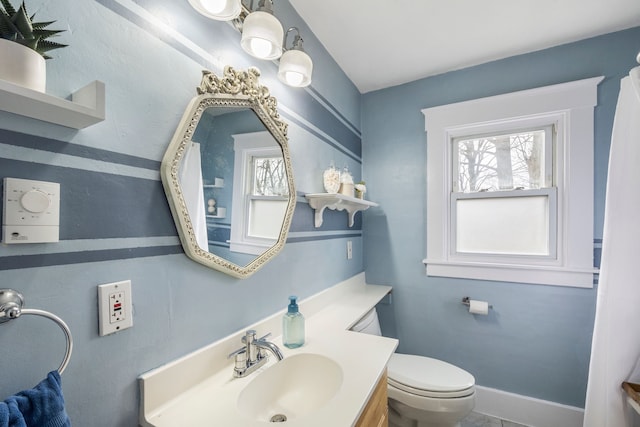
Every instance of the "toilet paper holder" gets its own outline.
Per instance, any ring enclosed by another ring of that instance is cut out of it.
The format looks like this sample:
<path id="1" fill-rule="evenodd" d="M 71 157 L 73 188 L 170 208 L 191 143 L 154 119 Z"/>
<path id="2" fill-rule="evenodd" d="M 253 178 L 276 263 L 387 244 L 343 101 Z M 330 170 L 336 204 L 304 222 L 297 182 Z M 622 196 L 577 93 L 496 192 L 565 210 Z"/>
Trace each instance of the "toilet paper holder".
<path id="1" fill-rule="evenodd" d="M 467 296 L 462 298 L 462 304 L 468 307 L 470 306 L 470 302 L 471 298 Z M 492 305 L 488 305 L 489 310 L 490 309 L 493 309 L 493 307 Z"/>

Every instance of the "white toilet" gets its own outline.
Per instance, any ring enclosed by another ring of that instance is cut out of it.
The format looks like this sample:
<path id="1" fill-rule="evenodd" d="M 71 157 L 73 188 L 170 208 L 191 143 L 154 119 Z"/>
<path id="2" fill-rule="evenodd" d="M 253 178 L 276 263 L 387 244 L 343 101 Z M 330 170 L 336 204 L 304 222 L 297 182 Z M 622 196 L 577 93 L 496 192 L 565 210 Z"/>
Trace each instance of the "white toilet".
<path id="1" fill-rule="evenodd" d="M 396 353 L 392 355 L 388 365 L 388 387 L 389 427 L 459 427 L 462 419 L 471 412 L 475 404 L 475 379 L 471 374 L 449 363 L 435 359 L 421 356 Z M 351 329 L 354 331 L 376 335 L 382 335 L 375 307 Z"/>

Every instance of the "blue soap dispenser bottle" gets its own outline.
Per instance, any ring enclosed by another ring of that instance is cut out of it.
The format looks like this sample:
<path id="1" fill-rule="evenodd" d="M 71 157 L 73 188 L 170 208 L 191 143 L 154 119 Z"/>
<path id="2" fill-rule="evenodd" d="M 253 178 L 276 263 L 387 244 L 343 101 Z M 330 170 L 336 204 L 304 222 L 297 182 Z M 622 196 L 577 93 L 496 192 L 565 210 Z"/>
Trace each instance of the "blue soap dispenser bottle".
<path id="1" fill-rule="evenodd" d="M 305 320 L 303 315 L 299 311 L 296 296 L 290 296 L 289 298 L 290 302 L 288 306 L 288 310 L 283 317 L 283 345 L 289 348 L 297 348 L 302 346 L 305 341 Z"/>

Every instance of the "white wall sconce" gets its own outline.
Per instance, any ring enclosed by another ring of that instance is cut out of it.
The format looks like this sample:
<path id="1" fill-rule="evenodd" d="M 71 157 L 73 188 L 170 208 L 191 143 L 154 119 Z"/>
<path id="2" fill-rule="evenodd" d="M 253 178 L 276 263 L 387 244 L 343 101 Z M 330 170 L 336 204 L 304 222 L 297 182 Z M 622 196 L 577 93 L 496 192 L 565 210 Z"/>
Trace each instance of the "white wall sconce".
<path id="1" fill-rule="evenodd" d="M 260 59 L 271 60 L 278 59 L 282 54 L 282 41 L 284 37 L 284 31 L 282 25 L 279 21 L 273 14 L 273 5 L 272 0 L 260 0 L 257 10 L 250 13 L 244 20 L 242 27 L 241 47 L 249 54 Z"/>
<path id="2" fill-rule="evenodd" d="M 192 7 L 205 16 L 214 20 L 227 21 L 238 18 L 242 10 L 242 4 L 241 0 L 188 0 Z"/>
<path id="3" fill-rule="evenodd" d="M 243 50 L 255 58 L 266 60 L 276 60 L 280 58 L 278 73 L 279 80 L 292 87 L 305 87 L 310 84 L 313 66 L 312 60 L 303 48 L 303 42 L 298 27 L 290 27 L 285 34 L 281 22 L 273 15 L 273 0 L 259 0 L 257 9 L 253 11 L 253 0 L 247 8 L 243 0 L 188 0 L 191 5 L 200 13 L 212 19 L 224 21 L 233 21 L 234 26 L 242 33 L 240 44 Z M 286 49 L 287 35 L 292 31 L 296 32 L 291 49 Z"/>
<path id="4" fill-rule="evenodd" d="M 284 83 L 293 87 L 305 87 L 310 85 L 313 66 L 312 60 L 303 48 L 303 41 L 297 27 L 291 27 L 286 32 L 283 39 L 283 46 L 285 50 L 280 59 L 278 74 L 278 78 Z M 291 48 L 286 50 L 286 38 L 290 31 L 297 31 Z"/>

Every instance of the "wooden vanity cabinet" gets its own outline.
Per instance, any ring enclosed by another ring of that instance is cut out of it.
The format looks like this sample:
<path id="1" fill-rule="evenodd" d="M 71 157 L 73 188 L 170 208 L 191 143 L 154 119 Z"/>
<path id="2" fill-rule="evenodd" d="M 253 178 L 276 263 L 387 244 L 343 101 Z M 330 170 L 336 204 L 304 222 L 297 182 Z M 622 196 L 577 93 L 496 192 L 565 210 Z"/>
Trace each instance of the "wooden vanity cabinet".
<path id="1" fill-rule="evenodd" d="M 388 427 L 387 385 L 387 374 L 385 370 L 365 408 L 355 425 L 355 427 Z"/>

